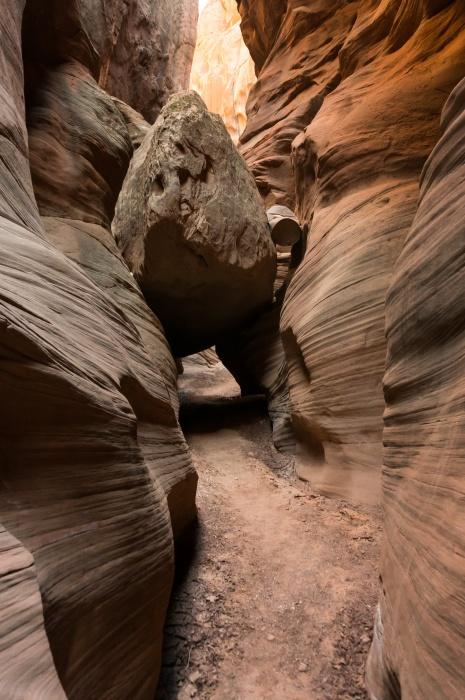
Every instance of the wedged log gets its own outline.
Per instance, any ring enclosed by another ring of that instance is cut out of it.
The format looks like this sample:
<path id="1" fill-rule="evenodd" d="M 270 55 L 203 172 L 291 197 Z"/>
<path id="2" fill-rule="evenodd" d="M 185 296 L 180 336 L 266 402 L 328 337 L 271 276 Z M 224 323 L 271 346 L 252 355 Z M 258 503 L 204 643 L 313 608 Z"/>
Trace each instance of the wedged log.
<path id="1" fill-rule="evenodd" d="M 276 264 L 276 251 L 271 239 L 264 208 L 252 177 L 219 117 L 210 114 L 197 93 L 181 93 L 170 100 L 133 158 L 119 198 L 113 225 L 113 231 L 120 250 L 139 284 L 150 306 L 161 320 L 175 355 L 185 356 L 210 347 L 224 334 L 250 319 L 272 299 Z"/>
<path id="2" fill-rule="evenodd" d="M 465 7 L 462 2 L 414 3 L 405 1 L 392 3 L 360 3 L 355 21 L 338 54 L 339 85 L 324 99 L 321 108 L 305 132 L 293 143 L 299 218 L 310 226 L 306 255 L 290 284 L 283 310 L 282 327 L 289 366 L 292 409 L 300 447 L 297 471 L 323 493 L 340 496 L 356 502 L 376 503 L 380 497 L 380 469 L 382 458 L 383 373 L 385 365 L 384 300 L 399 254 L 416 209 L 420 171 L 438 137 L 440 113 L 446 96 L 465 73 Z M 315 17 L 315 29 L 306 40 L 315 42 L 325 36 Z M 335 11 L 331 2 L 332 15 L 326 22 L 336 22 L 338 13 L 347 11 L 346 3 Z"/>
<path id="3" fill-rule="evenodd" d="M 1 636 L 1 698 L 7 700 L 40 696 L 42 681 L 46 700 L 68 698 L 152 698 L 157 683 L 163 623 L 173 575 L 173 536 L 166 498 L 159 479 L 155 479 L 138 432 L 138 419 L 150 416 L 150 423 L 159 425 L 161 438 L 178 424 L 167 393 L 150 393 L 138 362 L 139 338 L 134 326 L 116 303 L 46 239 L 33 194 L 28 163 L 21 51 L 21 21 L 24 2 L 4 1 L 0 18 L 0 243 L 0 394 L 8 399 L 2 403 L 0 437 L 0 522 L 11 535 L 0 553 L 1 566 L 6 566 L 14 548 L 18 547 L 18 573 L 27 566 L 29 578 L 10 581 L 15 586 L 0 590 L 2 609 L 12 609 L 12 624 L 18 625 L 18 636 Z M 42 629 L 39 593 L 42 601 L 46 636 L 61 686 L 54 674 Z M 34 668 L 38 674 L 33 685 L 27 686 Z M 21 625 L 15 613 L 26 610 Z M 94 214 L 100 217 L 106 208 L 95 208 Z M 24 638 L 23 650 L 14 645 Z"/>
<path id="4" fill-rule="evenodd" d="M 465 388 L 465 223 L 465 80 L 452 93 L 443 112 L 442 135 L 423 171 L 418 209 L 396 265 L 394 277 L 387 296 L 386 319 L 388 349 L 384 388 L 386 403 L 385 415 L 383 488 L 385 523 L 385 545 L 382 553 L 380 603 L 368 668 L 368 684 L 373 700 L 393 700 L 401 697 L 410 700 L 461 700 L 465 695 L 464 639 L 465 635 L 465 604 L 463 595 L 465 575 Z"/>
<path id="5" fill-rule="evenodd" d="M 29 105 L 28 113 L 30 164 L 36 198 L 48 238 L 56 247 L 81 266 L 86 273 L 116 305 L 133 332 L 120 340 L 131 358 L 141 386 L 145 387 L 149 406 L 151 396 L 166 404 L 165 410 L 171 417 L 168 426 L 160 426 L 156 414 L 151 421 L 149 410 L 142 407 L 137 415 L 139 443 L 154 479 L 159 479 L 167 494 L 175 537 L 183 533 L 195 518 L 195 496 L 197 479 L 184 438 L 177 422 L 176 413 L 178 406 L 176 367 L 159 321 L 150 310 L 118 250 L 110 231 L 110 225 L 117 197 L 127 169 L 132 150 L 125 122 L 114 102 L 97 84 L 85 68 L 78 63 L 69 63 L 46 72 Z"/>

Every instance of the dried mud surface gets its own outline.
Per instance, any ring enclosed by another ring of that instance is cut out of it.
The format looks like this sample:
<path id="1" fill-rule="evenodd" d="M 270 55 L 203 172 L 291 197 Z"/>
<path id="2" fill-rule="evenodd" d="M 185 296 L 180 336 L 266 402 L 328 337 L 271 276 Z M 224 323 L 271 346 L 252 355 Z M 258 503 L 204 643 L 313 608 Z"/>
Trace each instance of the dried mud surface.
<path id="1" fill-rule="evenodd" d="M 200 698 L 215 700 L 246 700 L 272 698 L 328 700 L 365 698 L 364 671 L 377 595 L 376 574 L 380 527 L 379 513 L 376 509 L 350 506 L 342 501 L 325 499 L 312 493 L 311 486 L 295 479 L 292 461 L 273 450 L 263 401 L 239 399 L 237 386 L 222 366 L 208 367 L 188 360 L 180 385 L 183 423 L 200 479 L 198 496 L 199 520 L 190 565 L 179 571 L 166 628 L 163 667 L 157 700 Z"/>

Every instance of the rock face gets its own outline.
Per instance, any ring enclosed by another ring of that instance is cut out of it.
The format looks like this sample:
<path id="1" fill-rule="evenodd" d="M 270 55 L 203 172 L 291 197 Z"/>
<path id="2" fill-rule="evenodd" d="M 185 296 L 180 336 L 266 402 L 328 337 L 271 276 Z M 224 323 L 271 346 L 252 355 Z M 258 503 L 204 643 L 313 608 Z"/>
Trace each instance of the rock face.
<path id="1" fill-rule="evenodd" d="M 1 411 L 0 510 L 0 601 L 1 607 L 0 694 L 2 698 L 152 698 L 157 681 L 163 624 L 173 576 L 173 530 L 179 535 L 194 516 L 195 475 L 176 418 L 175 366 L 162 331 L 116 249 L 109 230 L 113 209 L 132 151 L 127 125 L 109 97 L 98 87 L 94 78 L 105 51 L 99 54 L 98 14 L 102 7 L 117 14 L 118 4 L 81 4 L 65 3 L 28 3 L 24 29 L 29 138 L 35 192 L 31 186 L 24 107 L 21 32 L 23 2 L 4 2 L 0 19 L 0 234 L 2 253 L 0 283 L 1 395 L 8 398 Z M 45 40 L 51 27 L 55 33 L 52 44 Z M 92 34 L 75 30 L 82 22 Z"/>
<path id="2" fill-rule="evenodd" d="M 260 28 L 265 2 L 239 2 L 244 25 L 244 36 L 262 66 L 248 104 L 249 122 L 243 140 L 243 151 L 267 200 L 285 202 L 296 198 L 300 222 L 310 227 L 306 255 L 289 286 L 283 312 L 282 331 L 289 364 L 293 419 L 300 439 L 299 473 L 323 492 L 370 503 L 378 501 L 382 453 L 383 375 L 385 359 L 384 300 L 398 254 L 415 212 L 421 168 L 438 137 L 439 117 L 446 96 L 465 72 L 464 6 L 458 2 L 339 2 L 320 2 L 316 8 L 300 1 L 265 3 L 276 22 L 265 40 Z M 294 183 L 291 176 L 290 146 L 293 138 Z"/>
<path id="3" fill-rule="evenodd" d="M 193 55 L 195 47 L 198 10 L 198 0 L 158 0 L 154 2 L 125 0 L 123 13 L 119 20 L 121 27 L 116 37 L 112 40 L 111 52 L 107 61 L 102 64 L 99 83 L 109 92 L 140 111 L 149 122 L 154 122 L 163 106 L 172 94 L 188 88 Z"/>
<path id="4" fill-rule="evenodd" d="M 163 105 L 172 93 L 188 87 L 190 71 L 196 38 L 197 0 L 158 0 L 154 3 L 143 0 L 62 0 L 28 0 L 25 13 L 24 32 L 26 51 L 40 56 L 50 64 L 74 59 L 87 66 L 94 77 L 105 90 L 129 104 L 143 114 L 148 121 L 154 121 Z"/>
<path id="5" fill-rule="evenodd" d="M 135 154 L 118 201 L 113 230 L 117 243 L 151 307 L 161 320 L 175 355 L 188 355 L 214 345 L 222 334 L 247 321 L 272 299 L 276 262 L 276 255 L 269 231 L 265 212 L 252 177 L 233 144 L 220 118 L 209 113 L 197 93 L 182 93 L 171 99 Z"/>
<path id="6" fill-rule="evenodd" d="M 246 103 L 250 90 L 256 79 L 254 64 L 242 36 L 236 0 L 208 0 L 199 18 L 196 47 L 191 71 L 190 88 L 200 94 L 210 111 L 221 116 L 233 141 L 237 143 L 246 125 Z"/>
<path id="7" fill-rule="evenodd" d="M 42 603 L 33 556 L 10 533 L 0 526 L 0 597 L 2 613 L 0 627 L 2 641 L 0 675 L 0 688 L 4 698 L 51 698 L 55 700 L 65 700 L 66 696 L 57 676 L 45 631 Z"/>
<path id="8" fill-rule="evenodd" d="M 385 444 L 383 481 L 386 536 L 381 568 L 382 585 L 380 606 L 368 671 L 368 679 L 373 698 L 428 698 L 458 700 L 464 697 L 463 639 L 465 632 L 465 607 L 463 603 L 463 582 L 465 578 L 464 515 L 463 511 L 465 454 L 463 437 L 465 422 L 463 399 L 465 326 L 464 322 L 465 246 L 464 224 L 465 218 L 465 80 L 452 93 L 443 113 L 443 136 L 434 150 L 423 172 L 418 210 L 397 263 L 386 306 L 388 348 L 386 373 L 384 379 L 386 403 L 384 440 Z"/>
<path id="9" fill-rule="evenodd" d="M 139 417 L 139 438 L 152 470 L 165 488 L 176 536 L 191 523 L 195 513 L 195 476 L 184 440 L 174 414 L 177 406 L 176 369 L 159 321 L 148 308 L 133 278 L 118 251 L 110 230 L 116 199 L 128 167 L 132 149 L 125 121 L 111 99 L 80 64 L 74 62 L 43 72 L 38 88 L 29 95 L 28 114 L 30 164 L 35 195 L 48 238 L 69 257 L 81 265 L 88 276 L 108 294 L 133 326 L 136 333 L 130 351 L 137 359 L 141 385 L 153 396 L 162 398 L 172 405 L 172 428 L 167 430 L 147 424 L 145 415 Z"/>
<path id="10" fill-rule="evenodd" d="M 265 394 L 268 404 L 268 411 L 273 430 L 273 443 L 280 452 L 295 453 L 295 440 L 291 417 L 287 363 L 280 331 L 280 321 L 283 302 L 288 284 L 295 270 L 303 233 L 293 212 L 285 207 L 277 205 L 266 211 L 272 238 L 278 247 L 278 259 L 277 272 L 274 286 L 275 292 L 273 302 L 255 318 L 230 335 L 226 335 L 215 347 L 223 363 L 232 374 L 240 386 L 243 395 Z"/>

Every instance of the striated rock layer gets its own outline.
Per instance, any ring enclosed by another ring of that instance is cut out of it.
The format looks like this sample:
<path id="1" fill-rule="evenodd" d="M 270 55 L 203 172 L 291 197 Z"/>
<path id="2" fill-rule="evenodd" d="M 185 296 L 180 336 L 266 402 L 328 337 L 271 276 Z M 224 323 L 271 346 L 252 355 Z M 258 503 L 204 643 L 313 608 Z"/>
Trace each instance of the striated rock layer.
<path id="1" fill-rule="evenodd" d="M 149 394 L 163 398 L 172 408 L 172 427 L 165 431 L 156 423 L 151 426 L 143 409 L 139 419 L 138 435 L 148 463 L 165 488 L 176 535 L 180 534 L 195 516 L 195 475 L 181 431 L 174 416 L 177 405 L 176 368 L 160 323 L 147 306 L 137 285 L 118 251 L 110 230 L 116 200 L 129 164 L 132 149 L 125 121 L 109 96 L 97 86 L 94 80 L 80 63 L 68 63 L 44 72 L 38 88 L 30 94 L 28 108 L 30 162 L 34 191 L 47 235 L 57 248 L 81 265 L 85 271 L 114 301 L 134 330 L 131 352 L 137 356 L 140 382 Z"/>
<path id="2" fill-rule="evenodd" d="M 465 9 L 461 1 L 415 2 L 408 0 L 303 3 L 296 0 L 266 3 L 261 0 L 240 1 L 245 37 L 258 61 L 259 75 L 248 104 L 249 122 L 242 140 L 244 154 L 258 180 L 261 191 L 268 201 L 296 201 L 301 223 L 310 227 L 305 257 L 289 286 L 281 324 L 289 366 L 293 420 L 300 439 L 299 473 L 321 491 L 359 501 L 376 502 L 379 497 L 379 470 L 382 458 L 382 416 L 384 405 L 381 385 L 385 359 L 384 302 L 393 269 L 417 206 L 419 173 L 438 136 L 439 116 L 446 96 L 465 72 Z M 260 21 L 266 7 L 274 23 L 265 38 Z M 291 140 L 296 181 L 291 176 Z"/>
<path id="3" fill-rule="evenodd" d="M 175 355 L 183 356 L 211 347 L 220 337 L 251 318 L 272 299 L 276 262 L 276 251 L 271 239 L 264 208 L 252 177 L 218 116 L 210 114 L 199 96 L 192 92 L 178 94 L 170 100 L 136 152 L 118 200 L 113 230 L 117 243 L 151 307 L 161 319 Z"/>
<path id="4" fill-rule="evenodd" d="M 4 2 L 0 19 L 0 235 L 2 250 L 0 282 L 0 390 L 3 397 L 0 443 L 0 601 L 1 607 L 0 696 L 6 700 L 22 698 L 153 698 L 158 674 L 163 623 L 173 575 L 173 526 L 178 534 L 194 516 L 195 477 L 176 418 L 175 368 L 159 323 L 150 312 L 111 239 L 109 226 L 116 197 L 131 155 L 130 137 L 122 116 L 92 78 L 100 59 L 92 54 L 99 46 L 98 19 L 103 3 L 81 4 L 79 17 L 74 4 L 28 4 L 24 35 L 27 69 L 29 138 L 35 192 L 44 220 L 40 218 L 30 179 L 24 106 L 22 61 L 20 43 L 23 2 Z M 46 25 L 55 28 L 57 42 L 41 44 L 40 27 L 47 8 Z M 76 21 L 82 19 L 95 32 L 90 46 L 87 33 L 76 32 Z M 60 54 L 48 55 L 49 46 L 58 46 Z"/>
<path id="5" fill-rule="evenodd" d="M 386 311 L 388 344 L 387 365 L 384 380 L 386 403 L 385 413 L 383 490 L 386 534 L 381 567 L 381 598 L 368 670 L 368 680 L 373 700 L 409 699 L 459 700 L 465 696 L 465 669 L 463 663 L 465 628 L 465 608 L 463 597 L 465 574 L 465 516 L 464 512 L 465 426 L 464 393 L 465 359 L 464 287 L 465 283 L 465 80 L 452 93 L 443 113 L 443 135 L 428 161 L 423 173 L 418 210 L 401 252 L 387 297 Z"/>
<path id="6" fill-rule="evenodd" d="M 242 36 L 236 0 L 208 0 L 199 18 L 197 39 L 190 80 L 190 88 L 200 94 L 210 111 L 221 116 L 233 141 L 237 143 L 246 125 L 246 104 L 250 89 L 256 80 L 254 64 Z"/>

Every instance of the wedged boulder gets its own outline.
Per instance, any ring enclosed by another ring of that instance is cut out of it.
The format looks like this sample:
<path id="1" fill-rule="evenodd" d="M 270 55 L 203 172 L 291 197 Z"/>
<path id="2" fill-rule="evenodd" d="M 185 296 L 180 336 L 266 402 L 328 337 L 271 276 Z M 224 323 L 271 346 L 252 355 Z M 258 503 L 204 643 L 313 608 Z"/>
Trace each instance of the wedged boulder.
<path id="1" fill-rule="evenodd" d="M 383 498 L 385 521 L 385 544 L 382 552 L 380 602 L 368 668 L 368 684 L 372 699 L 461 700 L 465 695 L 465 669 L 463 661 L 465 630 L 464 582 L 465 578 L 465 351 L 465 195 L 465 80 L 461 81 L 450 97 L 443 112 L 443 133 L 423 172 L 418 209 L 398 260 L 386 303 L 386 324 L 388 347 L 384 387 L 386 401 L 384 439 Z"/>
<path id="2" fill-rule="evenodd" d="M 209 113 L 200 97 L 194 93 L 181 93 L 170 100 L 133 158 L 119 198 L 113 223 L 113 232 L 120 249 L 151 307 L 161 320 L 175 355 L 184 356 L 212 346 L 222 335 L 250 319 L 272 299 L 277 255 L 271 239 L 264 208 L 252 177 L 233 144 L 220 118 Z"/>

